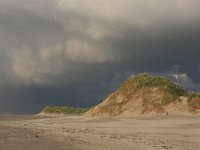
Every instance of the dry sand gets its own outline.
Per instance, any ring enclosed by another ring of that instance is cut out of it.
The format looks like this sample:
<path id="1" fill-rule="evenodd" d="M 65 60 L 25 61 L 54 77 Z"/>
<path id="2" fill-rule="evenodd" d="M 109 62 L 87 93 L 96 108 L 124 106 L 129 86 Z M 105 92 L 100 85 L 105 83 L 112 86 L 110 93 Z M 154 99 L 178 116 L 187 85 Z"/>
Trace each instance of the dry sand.
<path id="1" fill-rule="evenodd" d="M 43 133 L 45 133 L 41 130 L 31 130 L 25 127 L 24 124 L 21 127 L 18 123 L 21 121 L 25 122 L 29 120 L 44 119 L 48 117 L 23 116 L 0 116 L 0 150 L 55 150 L 76 149 L 71 143 L 70 145 L 70 141 L 61 142 L 61 141 L 53 139 L 51 136 L 44 136 Z M 6 124 L 9 122 L 9 125 Z"/>
<path id="2" fill-rule="evenodd" d="M 200 150 L 200 116 L 185 116 L 175 115 L 171 116 L 157 115 L 158 116 L 138 117 L 126 117 L 104 118 L 90 118 L 82 116 L 56 116 L 52 117 L 36 116 L 10 116 L 0 117 L 0 150 L 48 150 L 97 150 L 163 150 L 167 149 L 172 150 Z"/>

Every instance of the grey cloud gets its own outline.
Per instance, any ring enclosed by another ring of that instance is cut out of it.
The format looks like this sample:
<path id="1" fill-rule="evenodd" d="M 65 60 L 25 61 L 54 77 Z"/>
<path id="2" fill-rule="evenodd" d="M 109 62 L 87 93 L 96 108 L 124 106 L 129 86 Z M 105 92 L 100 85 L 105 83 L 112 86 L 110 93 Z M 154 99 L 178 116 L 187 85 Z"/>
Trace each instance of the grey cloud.
<path id="1" fill-rule="evenodd" d="M 132 74 L 146 71 L 147 72 L 162 74 L 166 75 L 168 70 L 175 65 L 179 66 L 178 70 L 169 74 L 179 73 L 183 73 L 187 75 L 184 86 L 190 88 L 199 86 L 200 64 L 199 60 L 200 50 L 200 21 L 199 17 L 200 11 L 198 7 L 200 3 L 198 0 L 166 0 L 162 1 L 158 0 L 129 0 L 125 1 L 117 0 L 95 0 L 91 1 L 87 0 L 75 0 L 71 1 L 67 0 L 19 0 L 15 1 L 9 0 L 0 0 L 0 90 L 0 101 L 1 109 L 8 107 L 9 112 L 12 108 L 7 106 L 16 105 L 16 109 L 12 112 L 17 112 L 21 104 L 31 107 L 33 112 L 39 109 L 46 104 L 68 104 L 79 106 L 83 106 L 95 104 L 112 91 L 118 87 L 123 80 Z"/>

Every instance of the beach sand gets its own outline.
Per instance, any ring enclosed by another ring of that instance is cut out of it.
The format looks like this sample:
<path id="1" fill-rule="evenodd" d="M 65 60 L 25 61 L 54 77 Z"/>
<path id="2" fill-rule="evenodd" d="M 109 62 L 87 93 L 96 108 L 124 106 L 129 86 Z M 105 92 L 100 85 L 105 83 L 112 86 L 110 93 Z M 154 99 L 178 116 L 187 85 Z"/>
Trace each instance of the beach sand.
<path id="1" fill-rule="evenodd" d="M 0 149 L 3 150 L 48 150 L 113 150 L 163 150 L 167 149 L 172 150 L 200 150 L 200 116 L 186 116 L 176 115 L 170 116 L 158 115 L 156 116 L 130 117 L 98 118 L 90 118 L 83 116 L 55 116 L 51 117 L 43 116 L 9 116 L 0 117 Z"/>
<path id="2" fill-rule="evenodd" d="M 42 131 L 40 130 L 30 130 L 23 126 L 15 126 L 15 123 L 17 123 L 20 121 L 25 121 L 25 122 L 29 120 L 44 119 L 48 117 L 23 116 L 0 116 L 0 150 L 58 150 L 72 149 L 76 150 L 76 148 L 70 144 L 70 140 L 69 142 L 65 140 L 65 142 L 63 142 L 59 141 L 54 138 L 47 136 L 43 136 Z M 8 125 L 2 125 L 2 122 L 9 122 L 12 121 L 12 125 L 6 126 Z"/>

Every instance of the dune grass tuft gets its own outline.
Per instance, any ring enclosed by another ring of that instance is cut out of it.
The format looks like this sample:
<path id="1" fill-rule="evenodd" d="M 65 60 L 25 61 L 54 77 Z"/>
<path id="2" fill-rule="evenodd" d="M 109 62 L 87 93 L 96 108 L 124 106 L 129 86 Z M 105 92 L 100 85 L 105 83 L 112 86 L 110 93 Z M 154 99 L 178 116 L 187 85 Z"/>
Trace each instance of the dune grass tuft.
<path id="1" fill-rule="evenodd" d="M 194 92 L 187 92 L 188 102 L 188 104 L 192 107 L 196 109 L 200 109 L 200 93 Z"/>

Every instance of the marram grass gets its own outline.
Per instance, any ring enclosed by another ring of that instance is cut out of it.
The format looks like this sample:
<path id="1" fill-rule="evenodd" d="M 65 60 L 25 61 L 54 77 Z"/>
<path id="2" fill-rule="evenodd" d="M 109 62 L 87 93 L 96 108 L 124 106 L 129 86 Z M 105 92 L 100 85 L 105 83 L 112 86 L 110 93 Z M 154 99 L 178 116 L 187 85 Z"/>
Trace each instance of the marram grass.
<path id="1" fill-rule="evenodd" d="M 186 93 L 186 91 L 180 86 L 167 79 L 163 77 L 158 77 L 150 75 L 146 73 L 141 73 L 143 74 L 138 74 L 140 75 L 130 77 L 127 81 L 125 81 L 124 85 L 122 87 L 126 86 L 131 85 L 138 89 L 142 88 L 151 87 L 158 87 L 163 90 L 176 97 L 177 96 L 184 96 Z"/>

